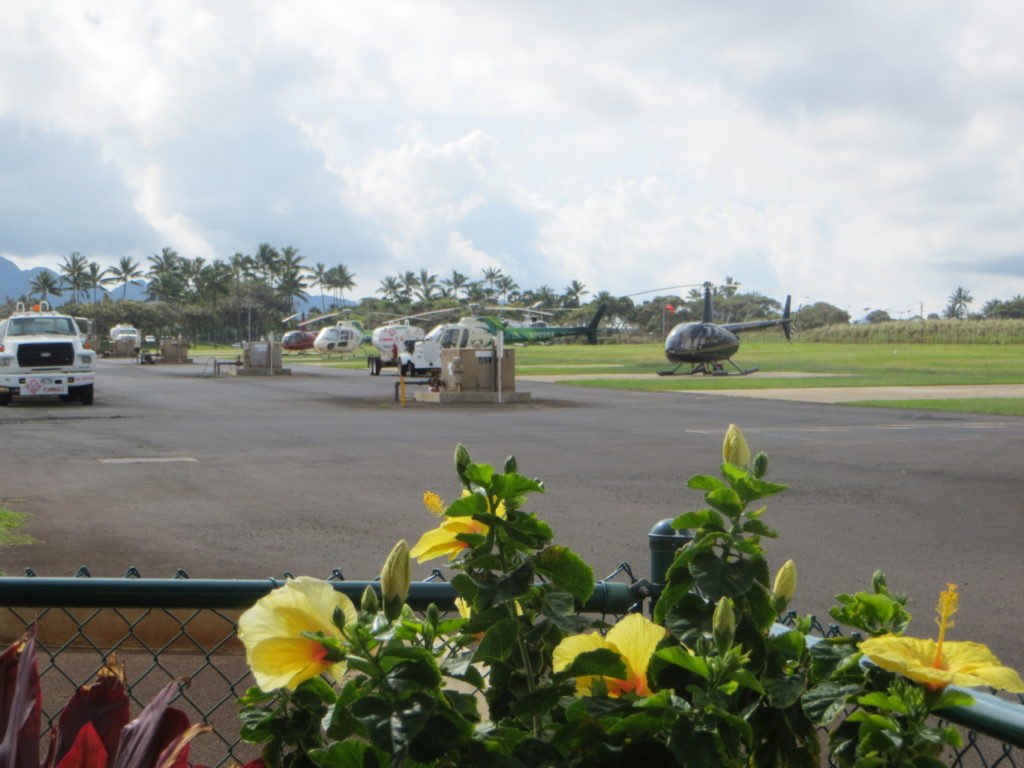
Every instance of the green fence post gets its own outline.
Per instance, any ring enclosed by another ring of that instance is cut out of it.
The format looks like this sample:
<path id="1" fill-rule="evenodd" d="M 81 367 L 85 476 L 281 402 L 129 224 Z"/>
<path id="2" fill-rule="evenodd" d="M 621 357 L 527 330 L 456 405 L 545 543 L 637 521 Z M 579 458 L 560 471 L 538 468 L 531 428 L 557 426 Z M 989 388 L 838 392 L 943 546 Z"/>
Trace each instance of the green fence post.
<path id="1" fill-rule="evenodd" d="M 694 539 L 691 531 L 687 529 L 677 530 L 673 528 L 671 519 L 665 519 L 655 524 L 648 535 L 650 556 L 650 578 L 652 583 L 656 585 L 664 585 L 666 581 L 666 573 L 674 559 L 676 550 Z"/>

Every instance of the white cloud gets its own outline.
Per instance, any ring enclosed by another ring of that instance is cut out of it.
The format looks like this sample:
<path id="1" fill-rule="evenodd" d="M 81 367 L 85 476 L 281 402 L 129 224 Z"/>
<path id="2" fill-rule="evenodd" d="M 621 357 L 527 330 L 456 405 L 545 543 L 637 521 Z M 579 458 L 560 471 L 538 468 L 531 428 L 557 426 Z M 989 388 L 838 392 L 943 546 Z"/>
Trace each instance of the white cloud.
<path id="1" fill-rule="evenodd" d="M 592 290 L 628 291 L 729 276 L 772 290 L 853 305 L 941 304 L 955 285 L 966 285 L 980 300 L 1024 293 L 1019 262 L 1024 198 L 1024 54 L 1015 37 L 1024 12 L 998 0 L 963 5 L 951 2 L 708 5 L 527 2 L 497 6 L 453 0 L 376 4 L 303 0 L 292 3 L 111 0 L 76 3 L 42 0 L 17 6 L 0 29 L 0 130 L 21 136 L 8 157 L 0 144 L 0 228 L 10 240 L 1 246 L 21 263 L 74 249 L 111 263 L 127 252 L 143 258 L 167 244 L 190 256 L 225 257 L 263 241 L 298 245 L 310 260 L 350 265 L 368 296 L 384 275 L 424 267 L 438 274 L 500 266 L 525 288 L 580 279 Z M 71 193 L 64 168 L 73 168 L 104 202 Z M 60 147 L 61 168 L 44 163 L 51 148 Z"/>

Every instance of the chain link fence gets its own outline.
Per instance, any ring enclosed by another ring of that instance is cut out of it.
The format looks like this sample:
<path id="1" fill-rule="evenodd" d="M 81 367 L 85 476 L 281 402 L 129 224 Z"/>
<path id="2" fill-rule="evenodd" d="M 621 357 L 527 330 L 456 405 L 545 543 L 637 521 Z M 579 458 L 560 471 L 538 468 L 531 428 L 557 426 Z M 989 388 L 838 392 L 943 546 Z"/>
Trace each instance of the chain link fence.
<path id="1" fill-rule="evenodd" d="M 78 687 L 91 681 L 107 661 L 114 658 L 126 666 L 129 695 L 136 715 L 170 680 L 183 681 L 174 705 L 185 711 L 191 721 L 212 725 L 214 730 L 192 743 L 190 762 L 217 768 L 257 758 L 257 747 L 240 741 L 236 701 L 254 683 L 245 661 L 244 649 L 236 636 L 237 617 L 260 597 L 281 584 L 283 580 L 197 580 L 180 571 L 171 579 L 143 579 L 133 568 L 120 579 L 94 578 L 83 568 L 74 578 L 12 577 L 0 577 L 0 641 L 10 645 L 35 623 L 40 677 L 43 690 L 44 744 L 62 706 Z M 976 766 L 1024 767 L 1024 700 L 975 694 L 978 705 L 948 712 L 949 721 L 964 727 L 964 747 L 944 760 L 956 768 Z M 629 565 L 624 564 L 596 586 L 593 598 L 581 609 L 613 619 L 632 611 L 647 609 L 658 587 L 635 577 Z M 443 610 L 453 610 L 455 593 L 437 570 L 428 581 L 413 584 L 408 602 L 415 611 L 434 603 Z M 326 578 L 356 602 L 370 582 L 348 581 L 338 569 Z M 822 638 L 839 635 L 839 626 L 816 624 L 815 629 Z"/>

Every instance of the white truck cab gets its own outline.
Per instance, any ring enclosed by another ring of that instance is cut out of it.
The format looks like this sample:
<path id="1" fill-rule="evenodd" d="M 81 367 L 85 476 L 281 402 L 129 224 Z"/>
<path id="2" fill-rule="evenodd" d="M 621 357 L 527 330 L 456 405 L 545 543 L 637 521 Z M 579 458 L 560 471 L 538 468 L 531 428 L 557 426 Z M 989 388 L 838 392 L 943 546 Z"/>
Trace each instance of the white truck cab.
<path id="1" fill-rule="evenodd" d="M 93 404 L 95 376 L 95 352 L 91 349 L 74 317 L 51 310 L 45 301 L 28 308 L 19 302 L 14 314 L 0 321 L 0 406 L 7 406 L 15 396 L 55 395 L 66 401 L 75 400 L 87 405 Z"/>

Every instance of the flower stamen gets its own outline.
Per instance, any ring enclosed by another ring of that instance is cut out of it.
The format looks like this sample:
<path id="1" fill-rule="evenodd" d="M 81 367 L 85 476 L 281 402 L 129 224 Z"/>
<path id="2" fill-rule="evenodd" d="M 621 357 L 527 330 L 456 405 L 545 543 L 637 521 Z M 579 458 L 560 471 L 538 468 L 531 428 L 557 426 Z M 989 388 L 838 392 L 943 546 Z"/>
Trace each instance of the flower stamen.
<path id="1" fill-rule="evenodd" d="M 947 588 L 940 595 L 936 610 L 938 614 L 936 622 L 939 627 L 939 632 L 933 664 L 933 668 L 942 669 L 942 650 L 947 630 L 955 625 L 951 617 L 958 611 L 959 596 L 957 592 L 957 585 L 947 582 Z"/>

